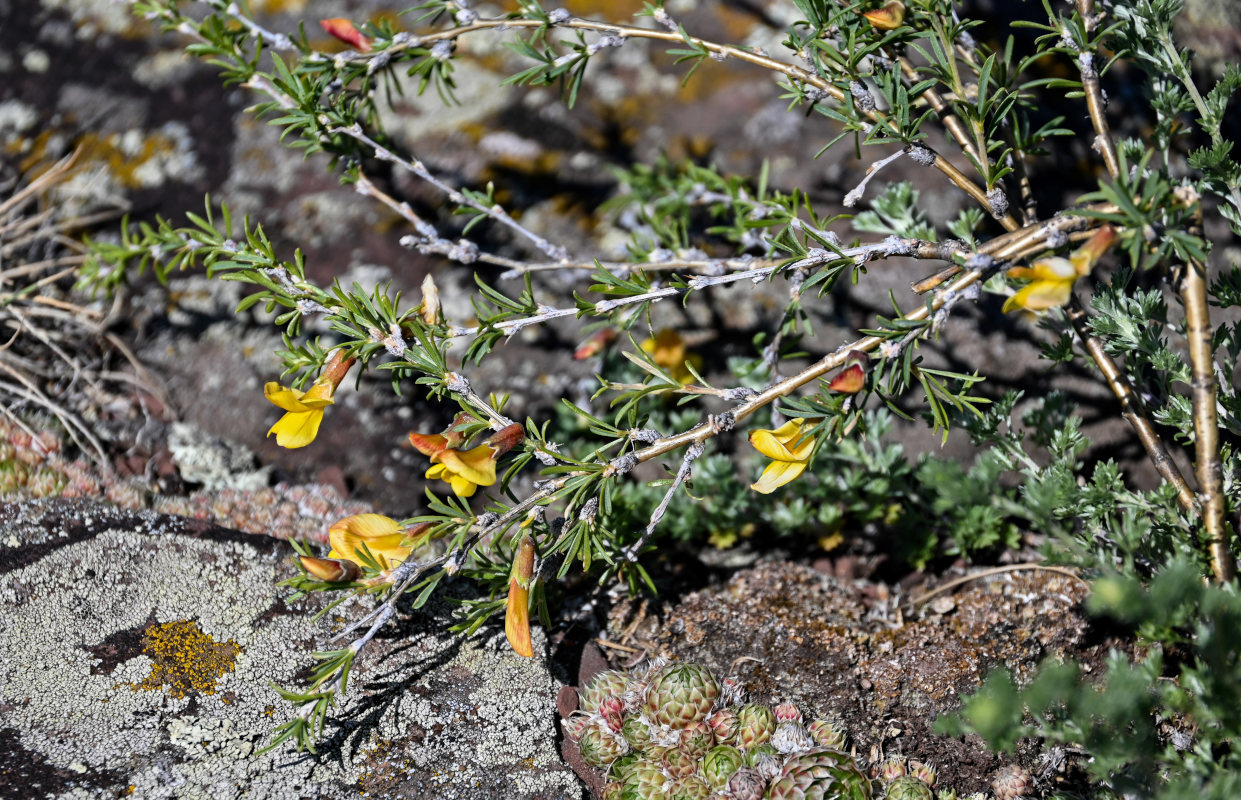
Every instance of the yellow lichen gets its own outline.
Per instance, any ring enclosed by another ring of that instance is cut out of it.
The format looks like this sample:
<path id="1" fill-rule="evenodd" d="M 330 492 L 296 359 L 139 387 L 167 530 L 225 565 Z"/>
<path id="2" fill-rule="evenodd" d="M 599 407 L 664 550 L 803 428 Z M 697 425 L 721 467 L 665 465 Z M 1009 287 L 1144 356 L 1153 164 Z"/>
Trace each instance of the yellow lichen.
<path id="1" fill-rule="evenodd" d="M 134 690 L 156 691 L 164 687 L 170 696 L 178 698 L 193 694 L 215 694 L 217 679 L 233 670 L 236 658 L 242 649 L 233 641 L 217 642 L 202 630 L 196 621 L 181 620 L 150 627 L 142 636 L 142 652 L 153 660 L 150 674 L 139 683 L 129 685 Z"/>

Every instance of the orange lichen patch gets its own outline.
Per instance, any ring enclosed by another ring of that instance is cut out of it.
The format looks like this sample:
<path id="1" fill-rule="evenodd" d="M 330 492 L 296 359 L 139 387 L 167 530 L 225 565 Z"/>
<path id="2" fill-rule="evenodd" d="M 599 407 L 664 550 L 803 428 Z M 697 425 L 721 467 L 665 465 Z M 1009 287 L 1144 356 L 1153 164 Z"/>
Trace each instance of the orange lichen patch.
<path id="1" fill-rule="evenodd" d="M 158 133 L 146 134 L 132 148 L 127 141 L 127 135 L 118 134 L 104 135 L 89 133 L 80 138 L 83 164 L 98 163 L 104 165 L 119 184 L 126 188 L 141 188 L 149 183 L 139 172 L 143 166 L 155 159 L 172 155 L 177 151 L 177 144 L 167 136 Z"/>
<path id="2" fill-rule="evenodd" d="M 163 689 L 172 697 L 180 698 L 188 695 L 215 694 L 217 679 L 233 670 L 236 658 L 242 649 L 233 641 L 217 642 L 202 630 L 196 621 L 180 620 L 150 627 L 144 633 L 142 639 L 142 652 L 154 661 L 149 675 L 139 683 L 130 684 L 131 689 L 151 691 Z"/>

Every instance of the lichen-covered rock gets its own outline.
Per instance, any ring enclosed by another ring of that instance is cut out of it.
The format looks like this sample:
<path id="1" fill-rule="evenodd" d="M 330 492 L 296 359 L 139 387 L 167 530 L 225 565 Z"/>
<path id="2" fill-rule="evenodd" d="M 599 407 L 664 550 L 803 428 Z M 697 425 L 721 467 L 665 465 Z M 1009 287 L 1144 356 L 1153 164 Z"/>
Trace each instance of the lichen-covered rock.
<path id="1" fill-rule="evenodd" d="M 325 601 L 314 597 L 290 605 L 275 582 L 292 574 L 287 543 L 174 517 L 65 500 L 0 505 L 0 764 L 0 796 L 71 798 L 212 798 L 237 796 L 238 787 L 255 800 L 448 797 L 484 800 L 582 798 L 580 784 L 555 753 L 554 702 L 558 687 L 538 661 L 513 656 L 500 632 L 463 641 L 447 632 L 450 609 L 445 605 L 425 608 L 377 640 L 355 667 L 346 700 L 318 743 L 322 758 L 298 758 L 287 748 L 255 755 L 289 711 L 268 682 L 295 687 L 314 650 L 323 649 L 333 629 L 310 618 Z M 363 607 L 346 602 L 336 614 L 359 615 Z"/>

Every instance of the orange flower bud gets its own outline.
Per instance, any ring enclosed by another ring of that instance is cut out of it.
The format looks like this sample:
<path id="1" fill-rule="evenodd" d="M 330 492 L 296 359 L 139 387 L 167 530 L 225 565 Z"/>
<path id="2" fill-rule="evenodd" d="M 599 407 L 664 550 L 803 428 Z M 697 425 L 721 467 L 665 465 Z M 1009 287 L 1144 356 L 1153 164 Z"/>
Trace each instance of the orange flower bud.
<path id="1" fill-rule="evenodd" d="M 510 577 L 510 583 L 506 607 L 505 628 L 506 636 L 511 646 L 516 653 L 524 657 L 533 657 L 533 652 L 529 622 L 529 591 L 532 580 L 536 554 L 533 540 L 528 534 L 523 536 L 515 552 Z"/>
<path id="2" fill-rule="evenodd" d="M 837 374 L 830 382 L 828 387 L 831 391 L 848 394 L 858 393 L 865 386 L 865 374 L 861 364 L 854 363 Z"/>
<path id="3" fill-rule="evenodd" d="M 905 17 L 905 5 L 899 0 L 892 0 L 879 8 L 866 12 L 862 15 L 877 29 L 885 31 L 894 30 L 902 25 Z"/>
<path id="4" fill-rule="evenodd" d="M 309 575 L 320 580 L 333 583 L 355 581 L 362 572 L 356 563 L 345 559 L 301 556 L 299 558 L 301 565 Z"/>
<path id="5" fill-rule="evenodd" d="M 574 350 L 574 360 L 584 360 L 595 356 L 602 352 L 605 347 L 617 338 L 617 332 L 611 328 L 605 328 L 594 332 Z"/>
<path id="6" fill-rule="evenodd" d="M 359 32 L 351 21 L 345 18 L 330 18 L 320 20 L 320 24 L 324 31 L 330 35 L 359 51 L 365 53 L 371 50 L 370 39 Z"/>
<path id="7" fill-rule="evenodd" d="M 503 428 L 485 441 L 494 451 L 496 458 L 501 457 L 524 440 L 524 430 L 522 424 L 514 423 Z"/>

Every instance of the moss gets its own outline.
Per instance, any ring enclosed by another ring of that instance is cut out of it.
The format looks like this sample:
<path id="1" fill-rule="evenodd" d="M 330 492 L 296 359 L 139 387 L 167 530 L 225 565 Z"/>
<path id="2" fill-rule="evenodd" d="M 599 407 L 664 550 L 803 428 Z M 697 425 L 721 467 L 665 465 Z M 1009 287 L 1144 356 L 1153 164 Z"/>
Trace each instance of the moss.
<path id="1" fill-rule="evenodd" d="M 166 686 L 169 695 L 178 698 L 193 694 L 215 694 L 217 680 L 233 670 L 236 658 L 242 649 L 233 641 L 217 642 L 202 630 L 196 621 L 181 620 L 154 626 L 145 632 L 142 639 L 142 652 L 154 661 L 149 675 L 139 683 L 130 685 L 135 690 L 156 691 Z"/>

